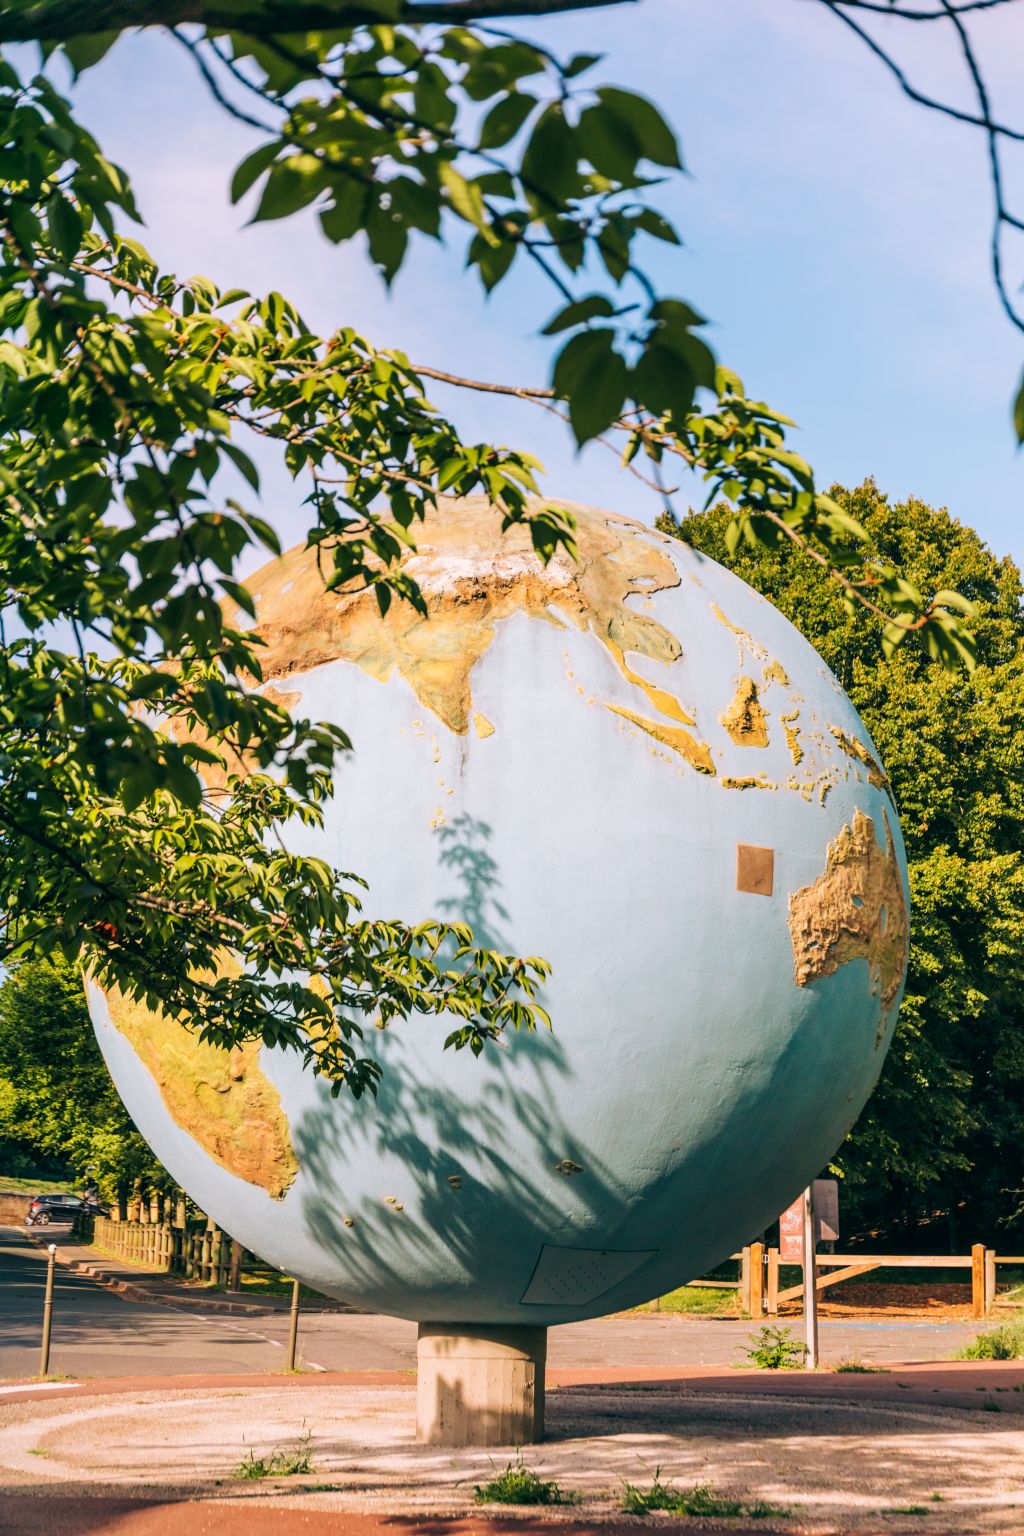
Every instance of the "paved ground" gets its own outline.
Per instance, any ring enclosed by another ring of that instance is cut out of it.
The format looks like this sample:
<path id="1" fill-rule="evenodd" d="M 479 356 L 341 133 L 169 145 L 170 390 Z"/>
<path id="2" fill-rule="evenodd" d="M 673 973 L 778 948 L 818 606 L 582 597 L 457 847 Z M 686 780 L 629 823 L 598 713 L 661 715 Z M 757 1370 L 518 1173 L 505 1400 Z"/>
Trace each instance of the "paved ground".
<path id="1" fill-rule="evenodd" d="M 7 1536 L 206 1536 L 546 1536 L 555 1518 L 559 1536 L 623 1536 L 652 1525 L 621 1516 L 621 1480 L 649 1485 L 656 1468 L 683 1487 L 710 1480 L 722 1494 L 787 1510 L 787 1515 L 750 1521 L 656 1520 L 659 1531 L 789 1532 L 791 1536 L 866 1536 L 924 1530 L 936 1536 L 1024 1532 L 1024 1364 L 923 1364 L 871 1374 L 748 1373 L 738 1370 L 752 1323 L 648 1314 L 551 1329 L 549 1354 L 549 1441 L 525 1453 L 531 1467 L 583 1496 L 584 1504 L 547 1512 L 474 1510 L 471 1490 L 504 1464 L 508 1453 L 433 1451 L 412 1440 L 415 1327 L 395 1319 L 306 1309 L 301 1332 L 306 1375 L 282 1377 L 288 1318 L 283 1310 L 254 1306 L 244 1313 L 215 1314 L 208 1299 L 160 1281 L 138 1302 L 58 1265 L 51 1370 L 73 1380 L 35 1384 L 46 1255 L 14 1229 L 0 1229 L 0 1412 L 0 1530 Z M 977 1330 L 960 1324 L 857 1320 L 822 1324 L 823 1358 L 876 1362 L 947 1360 Z M 304 1478 L 239 1484 L 230 1473 L 250 1448 L 259 1454 L 294 1445 L 309 1430 L 316 1472 Z"/>
<path id="2" fill-rule="evenodd" d="M 936 1536 L 1009 1536 L 1024 1529 L 1024 1365 L 971 1363 L 921 1366 L 858 1376 L 650 1370 L 622 1379 L 595 1381 L 598 1372 L 562 1371 L 548 1402 L 549 1440 L 524 1454 L 530 1467 L 582 1501 L 545 1514 L 571 1520 L 573 1535 L 621 1527 L 623 1481 L 649 1488 L 656 1471 L 682 1489 L 709 1483 L 723 1496 L 761 1508 L 756 1529 L 799 1536 L 868 1536 L 924 1530 Z M 0 1400 L 0 1528 L 14 1536 L 46 1532 L 152 1536 L 175 1530 L 287 1536 L 300 1531 L 372 1536 L 384 1526 L 415 1536 L 493 1535 L 482 1512 L 460 1529 L 447 1526 L 451 1517 L 473 1517 L 473 1490 L 507 1462 L 510 1452 L 436 1450 L 416 1445 L 412 1435 L 414 1387 L 402 1377 L 322 1376 L 196 1382 L 156 1391 L 139 1382 L 26 1389 Z M 231 1473 L 245 1456 L 295 1448 L 305 1433 L 315 1470 L 307 1475 L 239 1483 Z"/>
<path id="3" fill-rule="evenodd" d="M 187 1311 L 157 1303 L 131 1301 L 58 1265 L 50 1371 L 76 1377 L 174 1375 L 202 1372 L 267 1372 L 283 1367 L 288 1328 L 287 1313 L 255 1307 L 249 1315 L 222 1315 L 191 1306 Z M 742 1365 L 752 1323 L 651 1314 L 553 1328 L 549 1336 L 549 1361 L 552 1367 Z M 302 1363 L 311 1370 L 412 1370 L 415 1365 L 415 1326 L 392 1318 L 321 1312 L 310 1306 L 303 1314 L 300 1335 Z M 14 1229 L 0 1229 L 0 1377 L 12 1380 L 37 1373 L 45 1254 Z M 972 1326 L 905 1321 L 869 1322 L 825 1322 L 820 1330 L 824 1362 L 855 1358 L 867 1362 L 947 1359 L 977 1332 Z"/>

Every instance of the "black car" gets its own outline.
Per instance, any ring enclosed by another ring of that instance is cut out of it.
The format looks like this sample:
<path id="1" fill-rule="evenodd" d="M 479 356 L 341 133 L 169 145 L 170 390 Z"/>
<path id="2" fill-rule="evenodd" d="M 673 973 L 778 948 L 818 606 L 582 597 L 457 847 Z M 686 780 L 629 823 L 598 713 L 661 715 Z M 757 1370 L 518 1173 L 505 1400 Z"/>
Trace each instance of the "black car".
<path id="1" fill-rule="evenodd" d="M 52 1223 L 70 1224 L 78 1215 L 109 1216 L 109 1210 L 96 1201 L 70 1194 L 41 1194 L 33 1198 L 25 1218 L 25 1225 L 48 1225 Z"/>

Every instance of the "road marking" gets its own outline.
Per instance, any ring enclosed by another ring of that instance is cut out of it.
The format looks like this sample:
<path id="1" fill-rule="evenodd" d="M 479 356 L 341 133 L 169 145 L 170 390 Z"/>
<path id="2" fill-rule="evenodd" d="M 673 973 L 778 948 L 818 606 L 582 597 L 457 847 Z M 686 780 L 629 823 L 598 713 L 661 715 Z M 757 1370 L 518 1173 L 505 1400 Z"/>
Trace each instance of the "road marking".
<path id="1" fill-rule="evenodd" d="M 228 1328 L 244 1337 L 259 1340 L 275 1347 L 283 1349 L 284 1343 L 267 1335 L 242 1326 L 220 1317 L 215 1318 L 205 1315 L 196 1314 L 197 1320 L 210 1324 Z M 302 1364 L 304 1369 L 326 1373 L 329 1368 L 316 1362 L 303 1359 Z"/>
<path id="2" fill-rule="evenodd" d="M 83 1384 L 79 1382 L 30 1382 L 14 1385 L 0 1386 L 0 1392 L 5 1394 L 31 1391 L 33 1392 L 47 1390 L 67 1391 L 79 1388 Z"/>

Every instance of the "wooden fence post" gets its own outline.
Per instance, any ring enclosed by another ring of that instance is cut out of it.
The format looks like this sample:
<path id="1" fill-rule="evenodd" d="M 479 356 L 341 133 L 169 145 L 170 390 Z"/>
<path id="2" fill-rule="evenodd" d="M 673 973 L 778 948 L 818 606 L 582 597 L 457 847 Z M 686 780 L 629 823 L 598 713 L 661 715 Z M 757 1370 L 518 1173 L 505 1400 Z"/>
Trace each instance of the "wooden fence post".
<path id="1" fill-rule="evenodd" d="M 994 1249 L 987 1249 L 985 1263 L 985 1292 L 984 1296 L 985 1316 L 990 1318 L 995 1304 L 996 1288 L 996 1254 Z"/>
<path id="2" fill-rule="evenodd" d="M 741 1250 L 739 1291 L 738 1296 L 740 1311 L 749 1315 L 751 1311 L 750 1305 L 751 1295 L 751 1281 L 750 1246 L 744 1246 Z"/>
<path id="3" fill-rule="evenodd" d="M 763 1313 L 764 1273 L 763 1261 L 765 1249 L 762 1242 L 750 1244 L 749 1253 L 749 1310 L 753 1319 L 759 1320 Z"/>
<path id="4" fill-rule="evenodd" d="M 972 1265 L 971 1269 L 972 1285 L 972 1314 L 975 1319 L 982 1319 L 985 1315 L 985 1285 L 986 1251 L 983 1244 L 973 1244 L 971 1251 Z"/>
<path id="5" fill-rule="evenodd" d="M 777 1247 L 769 1247 L 768 1251 L 767 1274 L 766 1311 L 769 1316 L 774 1317 L 778 1315 L 778 1307 L 780 1252 Z"/>
<path id="6" fill-rule="evenodd" d="M 231 1246 L 230 1276 L 229 1289 L 233 1292 L 238 1292 L 241 1288 L 242 1245 L 238 1241 L 233 1239 Z"/>

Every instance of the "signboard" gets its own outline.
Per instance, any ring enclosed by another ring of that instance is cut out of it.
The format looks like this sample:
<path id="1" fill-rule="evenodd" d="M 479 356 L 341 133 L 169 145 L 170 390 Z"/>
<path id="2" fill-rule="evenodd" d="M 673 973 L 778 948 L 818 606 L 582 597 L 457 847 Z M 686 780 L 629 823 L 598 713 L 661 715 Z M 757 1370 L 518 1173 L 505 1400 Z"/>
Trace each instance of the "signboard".
<path id="1" fill-rule="evenodd" d="M 833 1179 L 814 1180 L 813 1193 L 815 1243 L 839 1240 L 838 1183 Z M 789 1264 L 803 1264 L 802 1194 L 780 1217 L 780 1261 Z"/>
<path id="2" fill-rule="evenodd" d="M 817 1179 L 813 1185 L 813 1199 L 815 1222 L 816 1242 L 839 1240 L 839 1216 L 838 1183 L 835 1179 Z"/>
<path id="3" fill-rule="evenodd" d="M 803 1222 L 802 1218 L 803 1196 L 801 1195 L 780 1216 L 780 1261 L 789 1264 L 803 1264 Z"/>

